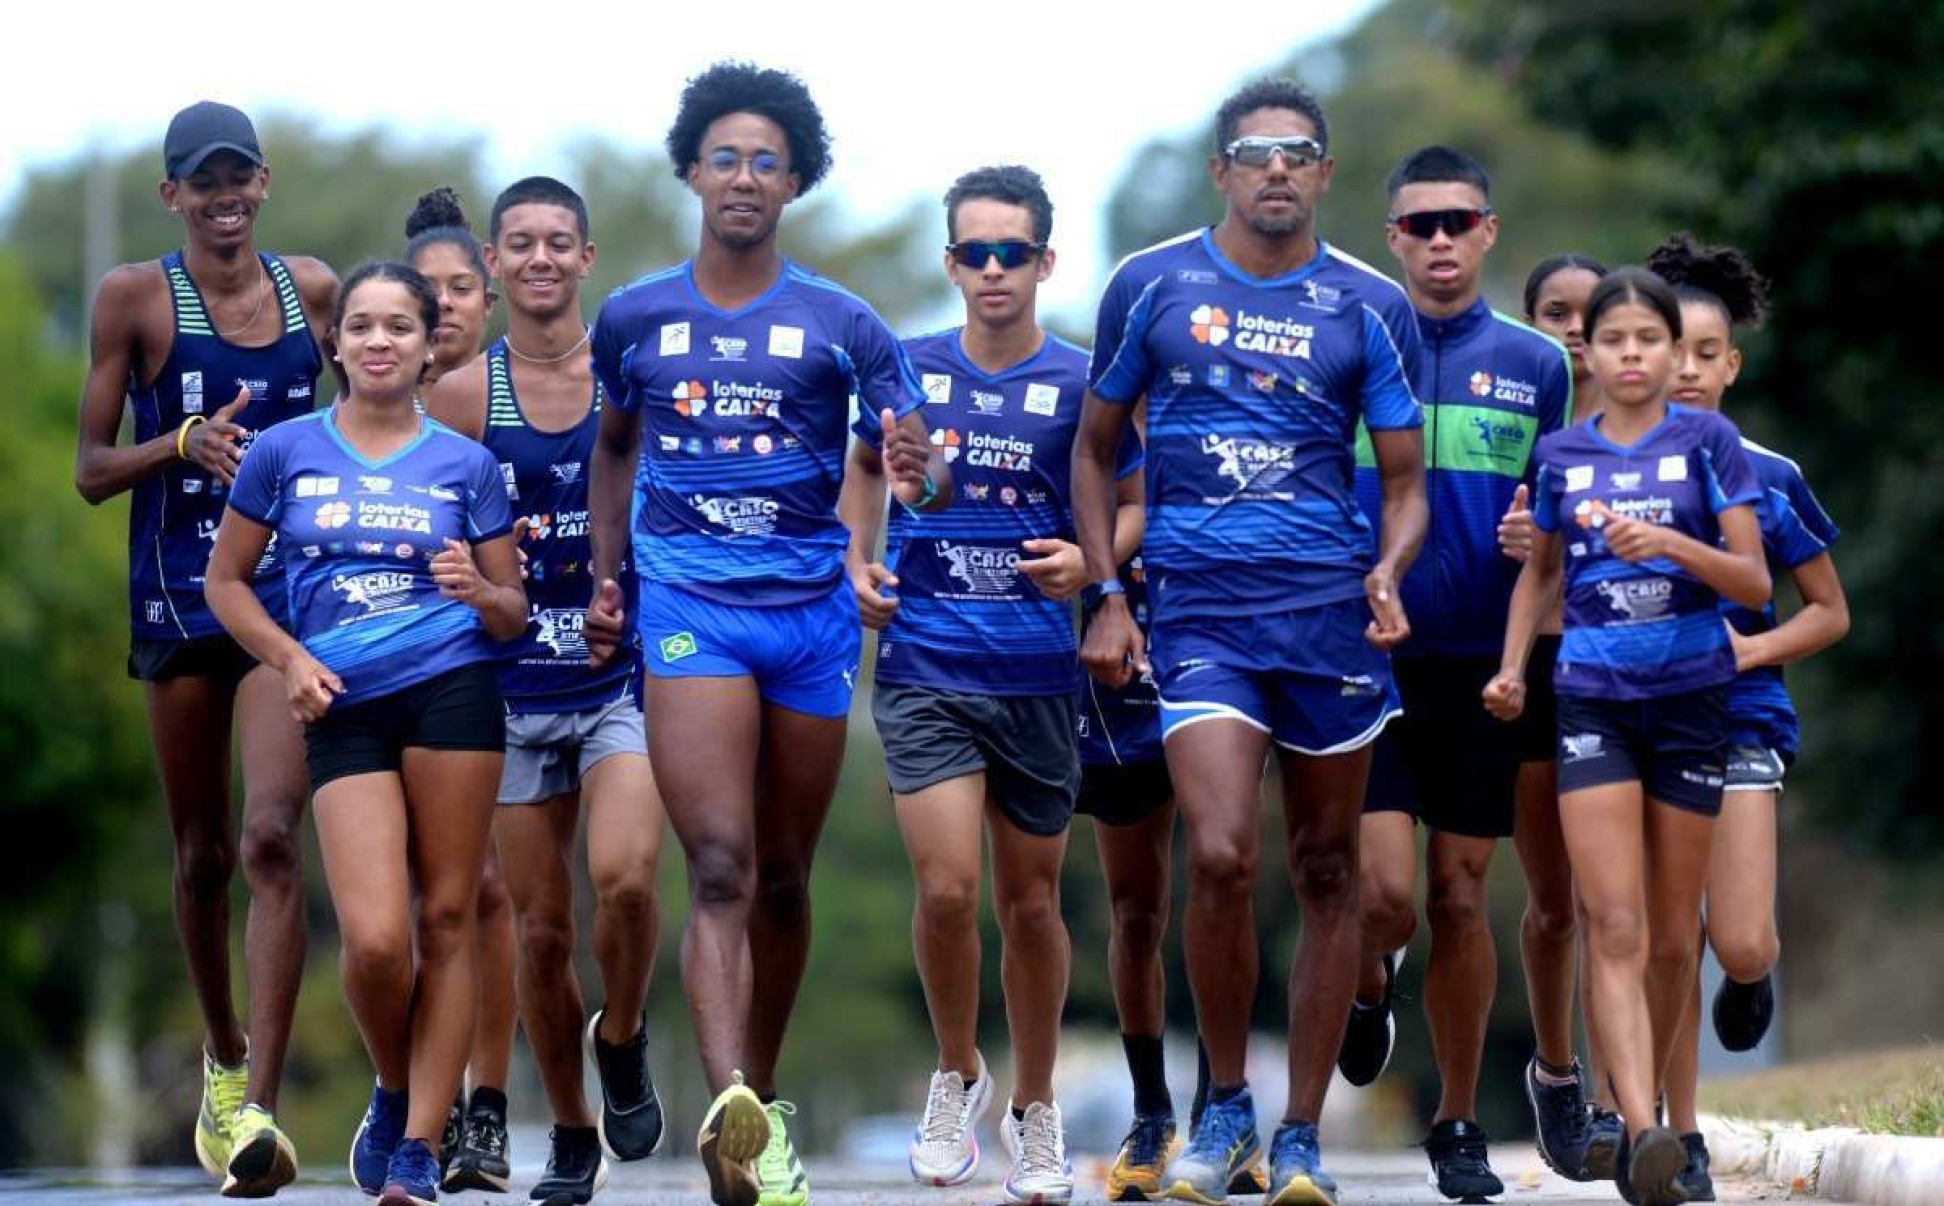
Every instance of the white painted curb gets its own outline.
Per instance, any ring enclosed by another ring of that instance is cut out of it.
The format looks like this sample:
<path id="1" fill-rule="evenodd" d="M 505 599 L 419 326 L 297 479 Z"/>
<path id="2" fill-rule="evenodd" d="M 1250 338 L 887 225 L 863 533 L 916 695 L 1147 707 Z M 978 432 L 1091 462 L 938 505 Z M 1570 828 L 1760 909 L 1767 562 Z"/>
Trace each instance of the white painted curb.
<path id="1" fill-rule="evenodd" d="M 1717 1173 L 1763 1178 L 1797 1195 L 1809 1195 L 1866 1206 L 1944 1206 L 1944 1139 L 1871 1135 L 1849 1128 L 1806 1129 L 1781 1123 L 1755 1123 L 1703 1115 L 1701 1122 L 1711 1156 L 1711 1168 Z"/>

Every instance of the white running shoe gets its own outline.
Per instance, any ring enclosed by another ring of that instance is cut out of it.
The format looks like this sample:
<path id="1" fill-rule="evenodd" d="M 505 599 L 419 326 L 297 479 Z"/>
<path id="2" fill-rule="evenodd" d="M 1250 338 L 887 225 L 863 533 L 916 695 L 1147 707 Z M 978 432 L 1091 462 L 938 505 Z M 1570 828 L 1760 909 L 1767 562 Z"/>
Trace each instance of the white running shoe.
<path id="1" fill-rule="evenodd" d="M 1009 1107 L 1001 1120 L 1002 1140 L 1014 1163 L 1003 1187 L 1008 1202 L 1035 1206 L 1069 1203 L 1073 1197 L 1074 1180 L 1065 1145 L 1062 1117 L 1058 1105 L 1035 1102 L 1026 1107 L 1023 1119 L 1014 1119 Z"/>
<path id="2" fill-rule="evenodd" d="M 931 1077 L 926 1108 L 908 1147 L 909 1167 L 915 1182 L 942 1187 L 960 1185 L 974 1176 L 981 1156 L 976 1127 L 990 1104 L 991 1081 L 982 1055 L 978 1055 L 976 1078 L 969 1088 L 960 1072 L 935 1071 Z"/>

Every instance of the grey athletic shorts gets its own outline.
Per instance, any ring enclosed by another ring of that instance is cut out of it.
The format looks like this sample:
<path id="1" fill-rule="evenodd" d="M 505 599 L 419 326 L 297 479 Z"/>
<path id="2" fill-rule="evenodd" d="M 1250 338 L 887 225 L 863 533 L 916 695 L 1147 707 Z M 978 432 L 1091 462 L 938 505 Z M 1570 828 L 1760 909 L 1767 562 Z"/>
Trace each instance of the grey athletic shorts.
<path id="1" fill-rule="evenodd" d="M 579 712 L 518 714 L 507 716 L 505 762 L 497 803 L 504 805 L 539 804 L 559 795 L 579 789 L 583 777 L 598 763 L 614 754 L 646 754 L 642 711 L 627 693 L 604 707 Z"/>

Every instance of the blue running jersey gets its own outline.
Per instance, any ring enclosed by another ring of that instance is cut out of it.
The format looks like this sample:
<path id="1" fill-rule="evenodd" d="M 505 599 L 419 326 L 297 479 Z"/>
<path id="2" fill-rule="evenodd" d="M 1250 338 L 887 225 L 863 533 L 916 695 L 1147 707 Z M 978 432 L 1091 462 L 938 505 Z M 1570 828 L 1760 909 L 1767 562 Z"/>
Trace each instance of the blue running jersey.
<path id="1" fill-rule="evenodd" d="M 922 515 L 894 505 L 888 527 L 886 565 L 898 576 L 900 605 L 878 642 L 876 681 L 999 696 L 1066 695 L 1076 688 L 1079 676 L 1072 604 L 1047 599 L 1018 567 L 1024 540 L 1038 538 L 1074 539 L 1069 492 L 1072 447 L 1086 387 L 1087 352 L 1048 334 L 1034 356 L 995 374 L 985 373 L 964 356 L 957 328 L 905 341 L 905 351 L 921 378 L 933 451 L 952 467 L 956 496 L 947 510 Z M 1140 467 L 1139 440 L 1130 432 L 1122 444 L 1118 472 L 1122 477 Z"/>
<path id="2" fill-rule="evenodd" d="M 516 395 L 504 337 L 487 348 L 488 403 L 482 443 L 495 456 L 512 510 L 529 521 L 523 549 L 528 555 L 526 588 L 531 618 L 527 631 L 504 647 L 499 680 L 508 711 L 513 714 L 580 712 L 607 705 L 628 689 L 639 660 L 631 641 L 601 669 L 590 669 L 582 625 L 591 594 L 587 469 L 599 424 L 603 396 L 597 383 L 588 413 L 577 424 L 559 432 L 541 432 L 528 422 Z M 632 574 L 624 559 L 619 580 L 625 596 L 633 600 Z"/>
<path id="3" fill-rule="evenodd" d="M 161 262 L 174 305 L 174 334 L 169 354 L 148 388 L 130 380 L 128 394 L 137 444 L 177 430 L 189 416 L 213 414 L 230 403 L 247 383 L 252 399 L 232 420 L 247 431 L 241 442 L 246 455 L 256 437 L 277 423 L 312 410 L 321 361 L 294 278 L 279 257 L 259 252 L 283 318 L 282 333 L 275 342 L 256 348 L 239 347 L 219 336 L 180 252 L 170 252 Z M 226 486 L 191 461 L 177 459 L 133 488 L 129 533 L 131 622 L 135 636 L 146 639 L 183 640 L 220 633 L 222 628 L 204 600 L 206 568 L 224 506 Z M 268 612 L 281 623 L 288 624 L 288 606 L 278 546 L 273 540 L 255 574 L 256 589 Z"/>
<path id="4" fill-rule="evenodd" d="M 594 368 L 612 404 L 640 416 L 642 436 L 633 510 L 633 543 L 638 574 L 717 602 L 747 605 L 782 605 L 822 597 L 841 576 L 848 533 L 836 515 L 853 397 L 858 398 L 857 434 L 875 445 L 883 407 L 902 417 L 923 405 L 919 384 L 895 338 L 865 302 L 835 284 L 787 260 L 774 287 L 734 313 L 715 308 L 695 287 L 691 262 L 649 275 L 615 291 L 602 308 L 592 337 Z"/>
<path id="5" fill-rule="evenodd" d="M 1763 493 L 1758 509 L 1765 551 L 1772 575 L 1778 583 L 1789 572 L 1831 549 L 1841 532 L 1813 494 L 1796 463 L 1745 437 L 1741 443 L 1751 462 Z M 1780 666 L 1762 666 L 1737 675 L 1729 689 L 1730 732 L 1745 744 L 1759 745 L 1792 761 L 1799 749 L 1799 722 Z M 1723 599 L 1722 612 L 1740 633 L 1754 635 L 1774 629 L 1778 623 L 1773 599 L 1758 613 Z"/>
<path id="6" fill-rule="evenodd" d="M 1161 727 L 1161 705 L 1152 672 L 1136 672 L 1121 689 L 1110 688 L 1084 675 L 1076 702 L 1078 749 L 1083 766 L 1160 762 L 1164 757 Z M 1144 638 L 1152 634 L 1143 560 L 1138 554 L 1118 569 L 1127 605 Z M 1094 613 L 1083 615 L 1083 634 Z"/>
<path id="7" fill-rule="evenodd" d="M 1186 616 L 1226 617 L 1247 609 L 1296 610 L 1361 597 L 1364 577 L 1376 560 L 1374 540 L 1353 491 L 1353 445 L 1359 419 L 1374 430 L 1416 429 L 1423 419 L 1410 385 L 1419 345 L 1414 314 L 1401 288 L 1375 270 L 1320 242 L 1314 260 L 1273 280 L 1249 277 L 1222 255 L 1208 230 L 1132 256 L 1118 268 L 1102 305 L 1091 387 L 1109 403 L 1130 404 L 1147 396 L 1147 530 L 1143 549 L 1155 609 L 1163 621 Z M 1125 306 L 1126 318 L 1117 330 L 1110 321 Z"/>
<path id="8" fill-rule="evenodd" d="M 1565 543 L 1565 625 L 1554 682 L 1557 694 L 1635 701 L 1728 683 L 1736 676 L 1733 653 L 1719 611 L 1720 595 L 1668 559 L 1633 564 L 1609 554 L 1592 503 L 1597 500 L 1618 515 L 1668 527 L 1711 546 L 1719 543 L 1718 513 L 1732 506 L 1756 503 L 1760 486 L 1733 424 L 1718 414 L 1668 402 L 1665 419 L 1627 448 L 1601 435 L 1601 416 L 1541 438 L 1537 454 L 1539 472 L 1533 503 L 1534 523 Z"/>
<path id="9" fill-rule="evenodd" d="M 1423 547 L 1400 587 L 1401 601 L 1411 624 L 1411 636 L 1395 655 L 1496 656 L 1502 646 L 1510 597 L 1521 565 L 1500 551 L 1496 531 L 1518 484 L 1532 481 L 1531 455 L 1540 435 L 1560 429 L 1570 409 L 1573 376 L 1562 344 L 1490 308 L 1482 301 L 1446 320 L 1416 315 L 1422 343 L 1413 389 L 1425 408 L 1426 488 L 1430 519 Z M 1382 487 L 1368 433 L 1358 430 L 1356 485 L 1359 504 L 1375 530 L 1381 533 Z"/>
<path id="10" fill-rule="evenodd" d="M 500 649 L 470 605 L 441 595 L 429 567 L 446 540 L 487 541 L 510 531 L 511 517 L 498 464 L 484 447 L 423 416 L 418 437 L 380 462 L 366 461 L 338 432 L 334 407 L 277 426 L 260 435 L 238 475 L 228 506 L 276 532 L 285 549 L 293 633 L 319 662 L 340 676 L 345 688 L 337 707 L 386 695 L 460 666 L 499 657 Z"/>

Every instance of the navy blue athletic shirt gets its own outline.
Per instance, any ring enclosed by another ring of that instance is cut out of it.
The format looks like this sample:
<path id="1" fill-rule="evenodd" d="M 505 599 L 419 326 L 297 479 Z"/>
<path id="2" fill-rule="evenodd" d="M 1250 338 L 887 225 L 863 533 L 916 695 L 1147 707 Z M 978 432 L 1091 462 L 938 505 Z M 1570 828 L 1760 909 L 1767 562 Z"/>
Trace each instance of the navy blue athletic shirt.
<path id="1" fill-rule="evenodd" d="M 1710 546 L 1720 542 L 1717 515 L 1733 506 L 1757 504 L 1762 488 L 1734 425 L 1718 414 L 1668 402 L 1664 419 L 1629 445 L 1618 445 L 1602 434 L 1602 415 L 1542 437 L 1537 448 L 1538 476 L 1533 502 L 1534 523 L 1564 543 L 1565 627 L 1555 675 L 1559 695 L 1634 701 L 1725 684 L 1736 677 L 1734 656 L 1719 610 L 1720 595 L 1669 558 L 1631 564 L 1608 551 L 1596 502 L 1617 515 L 1670 528 Z"/>
<path id="2" fill-rule="evenodd" d="M 899 579 L 900 607 L 879 639 L 876 680 L 994 696 L 1067 695 L 1077 687 L 1079 676 L 1072 604 L 1047 599 L 1018 567 L 1029 538 L 1074 539 L 1070 499 L 1071 450 L 1086 389 L 1087 352 L 1049 334 L 1033 356 L 993 374 L 980 369 L 963 354 L 961 327 L 904 341 L 927 397 L 925 416 L 935 454 L 952 467 L 956 496 L 947 510 L 923 514 L 895 505 L 888 526 L 886 564 Z M 1140 443 L 1130 430 L 1120 447 L 1118 477 L 1140 468 Z"/>
<path id="3" fill-rule="evenodd" d="M 488 406 L 482 442 L 497 460 L 514 515 L 529 521 L 524 543 L 531 620 L 526 631 L 509 644 L 498 678 L 510 714 L 579 712 L 612 703 L 629 686 L 637 657 L 632 641 L 600 670 L 590 669 L 582 625 L 591 592 L 587 473 L 604 399 L 598 382 L 587 414 L 576 424 L 560 432 L 541 432 L 528 421 L 517 398 L 504 337 L 487 348 Z M 625 595 L 632 597 L 632 573 L 625 557 L 620 580 Z"/>
<path id="4" fill-rule="evenodd" d="M 174 334 L 168 356 L 148 388 L 131 379 L 128 394 L 138 444 L 175 431 L 191 415 L 211 415 L 230 403 L 247 383 L 252 399 L 232 420 L 247 431 L 241 442 L 246 452 L 257 435 L 281 421 L 313 410 L 315 382 L 321 363 L 294 278 L 280 258 L 259 252 L 282 316 L 282 335 L 266 346 L 250 348 L 233 345 L 217 333 L 206 306 L 178 251 L 165 256 L 160 263 L 169 285 L 174 313 Z M 205 572 L 228 493 L 222 482 L 188 460 L 176 460 L 133 488 L 129 536 L 131 621 L 135 637 L 153 640 L 184 640 L 217 634 L 223 630 L 204 600 Z M 281 623 L 288 624 L 287 598 L 277 543 L 273 541 L 256 571 L 255 587 L 268 612 Z"/>
<path id="5" fill-rule="evenodd" d="M 335 708 L 387 695 L 461 666 L 499 657 L 499 647 L 471 605 L 442 595 L 429 567 L 448 539 L 482 544 L 509 531 L 512 521 L 497 464 L 483 447 L 423 415 L 416 438 L 377 462 L 364 457 L 338 432 L 335 407 L 272 428 L 244 461 L 228 504 L 241 515 L 280 534 L 286 547 L 291 631 L 320 663 L 340 676 L 345 689 Z"/>

